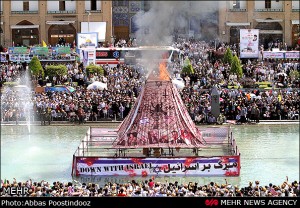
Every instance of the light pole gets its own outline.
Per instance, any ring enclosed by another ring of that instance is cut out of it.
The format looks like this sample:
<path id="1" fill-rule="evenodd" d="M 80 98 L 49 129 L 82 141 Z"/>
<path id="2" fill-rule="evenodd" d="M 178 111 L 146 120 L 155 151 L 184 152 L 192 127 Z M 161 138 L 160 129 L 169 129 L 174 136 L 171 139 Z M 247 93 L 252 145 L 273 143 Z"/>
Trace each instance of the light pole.
<path id="1" fill-rule="evenodd" d="M 88 15 L 88 32 L 90 32 L 90 26 L 89 28 L 90 24 L 90 18 L 91 12 L 89 12 Z"/>

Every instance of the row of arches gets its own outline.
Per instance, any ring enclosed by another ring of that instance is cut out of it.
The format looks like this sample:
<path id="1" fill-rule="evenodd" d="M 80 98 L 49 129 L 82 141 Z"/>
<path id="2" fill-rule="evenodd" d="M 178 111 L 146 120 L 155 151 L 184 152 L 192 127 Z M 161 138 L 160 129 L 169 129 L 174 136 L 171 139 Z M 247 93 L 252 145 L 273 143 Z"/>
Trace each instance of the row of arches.
<path id="1" fill-rule="evenodd" d="M 12 28 L 12 41 L 15 47 L 16 46 L 31 46 L 40 44 L 41 42 L 46 40 L 40 40 L 40 32 L 39 28 L 33 28 L 32 25 L 35 25 L 34 24 L 26 20 L 19 22 L 13 30 Z M 73 44 L 73 43 L 76 39 L 76 32 L 77 34 L 75 27 L 71 24 L 67 24 L 69 25 L 51 25 L 49 28 L 47 32 L 48 36 L 48 40 L 47 44 L 53 46 L 57 44 L 67 44 L 65 43 Z M 20 27 L 17 26 L 19 25 Z"/>
<path id="2" fill-rule="evenodd" d="M 34 24 L 26 20 L 25 20 L 18 23 L 17 26 L 22 25 L 23 27 L 17 28 L 12 30 L 12 41 L 15 46 L 31 46 L 36 45 L 41 43 L 40 37 L 39 32 L 40 34 L 39 28 L 33 28 L 29 26 Z M 52 45 L 70 43 L 68 44 L 73 44 L 74 41 L 76 41 L 76 34 L 77 32 L 72 23 L 67 25 L 51 25 L 47 32 L 48 36 L 48 40 L 47 44 Z M 264 45 L 265 49 L 271 41 L 283 40 L 283 34 L 270 34 L 266 33 L 264 34 L 260 34 L 259 45 Z M 254 29 L 283 31 L 282 26 L 277 22 L 260 22 Z M 230 26 L 230 44 L 237 44 L 240 42 L 240 38 L 239 29 L 246 29 L 246 26 Z M 292 41 L 292 46 L 294 46 L 298 43 L 299 39 L 300 30 L 298 25 L 294 24 L 291 29 Z M 125 33 L 124 28 L 126 27 L 121 27 L 119 28 L 115 27 L 115 33 L 120 33 L 119 35 L 125 38 L 125 34 L 129 34 L 128 27 Z M 28 27 L 25 27 L 24 26 L 28 25 Z"/>

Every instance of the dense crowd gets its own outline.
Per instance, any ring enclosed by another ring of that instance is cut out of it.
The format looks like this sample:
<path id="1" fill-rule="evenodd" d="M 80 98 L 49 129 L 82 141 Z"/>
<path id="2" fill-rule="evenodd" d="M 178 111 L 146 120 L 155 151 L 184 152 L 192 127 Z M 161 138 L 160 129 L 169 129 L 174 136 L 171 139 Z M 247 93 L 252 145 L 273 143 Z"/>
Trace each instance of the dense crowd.
<path id="1" fill-rule="evenodd" d="M 299 63 L 295 61 L 275 61 L 249 60 L 243 64 L 243 75 L 240 79 L 234 74 L 230 74 L 230 66 L 216 56 L 216 47 L 201 41 L 179 39 L 172 45 L 180 50 L 179 58 L 167 65 L 172 74 L 172 78 L 182 77 L 186 86 L 179 92 L 193 120 L 197 123 L 222 123 L 228 120 L 235 120 L 241 123 L 252 121 L 258 122 L 263 119 L 270 120 L 286 119 L 290 120 L 299 119 L 300 100 L 299 91 L 299 79 L 290 75 L 296 71 L 300 72 Z M 64 76 L 45 77 L 45 82 L 38 77 L 34 80 L 39 80 L 35 85 L 41 86 L 51 82 L 52 86 L 67 83 L 75 88 L 74 92 L 65 91 L 61 92 L 50 91 L 46 92 L 33 92 L 32 101 L 30 107 L 33 111 L 32 120 L 39 120 L 42 112 L 51 114 L 51 120 L 77 121 L 81 123 L 85 121 L 97 121 L 103 119 L 123 119 L 128 113 L 139 94 L 145 79 L 145 68 L 139 64 L 132 66 L 122 64 L 115 67 L 103 64 L 104 75 L 96 74 L 87 74 L 83 64 L 75 63 L 66 63 L 68 73 Z M 17 90 L 2 90 L 1 120 L 6 121 L 24 120 L 25 110 L 19 102 L 24 102 L 18 98 Z M 28 66 L 14 63 L 0 65 L 0 82 L 4 83 L 18 80 L 23 77 Z M 220 116 L 216 119 L 211 113 L 211 86 L 217 86 L 220 94 Z M 196 73 L 190 75 L 181 73 L 182 67 L 187 57 L 190 61 Z M 88 90 L 87 85 L 95 81 L 99 81 L 107 84 L 107 89 L 101 90 Z M 272 87 L 268 90 L 256 88 L 255 82 L 269 82 Z M 234 45 L 220 44 L 217 48 L 220 52 L 230 46 L 234 54 L 239 49 Z M 115 44 L 121 47 L 127 47 L 125 41 L 121 40 Z M 253 84 L 247 88 L 248 83 Z M 234 88 L 229 86 L 239 86 Z"/>
<path id="2" fill-rule="evenodd" d="M 228 120 L 236 120 L 239 124 L 251 121 L 258 122 L 262 119 L 271 120 L 287 119 L 292 120 L 299 119 L 300 99 L 299 80 L 290 75 L 295 71 L 299 71 L 299 63 L 295 61 L 278 61 L 248 60 L 243 66 L 244 76 L 240 79 L 235 75 L 230 73 L 230 66 L 222 61 L 215 52 L 223 52 L 227 47 L 231 47 L 232 51 L 238 55 L 238 49 L 236 45 L 231 46 L 224 44 L 217 46 L 218 50 L 213 46 L 201 41 L 179 40 L 172 45 L 180 50 L 179 58 L 167 66 L 172 73 L 172 78 L 181 77 L 185 83 L 185 87 L 178 90 L 192 119 L 198 124 L 209 124 L 222 123 Z M 46 113 L 51 115 L 51 120 L 77 121 L 81 123 L 85 121 L 97 121 L 101 119 L 122 119 L 126 117 L 138 96 L 146 79 L 144 67 L 138 64 L 134 66 L 120 65 L 114 67 L 103 65 L 104 75 L 96 74 L 87 74 L 84 65 L 77 63 L 66 63 L 68 74 L 62 77 L 56 76 L 50 79 L 46 76 L 46 82 L 55 85 L 66 84 L 75 88 L 75 92 L 65 91 L 31 92 L 28 96 L 32 100 L 27 100 L 15 89 L 1 87 L 1 121 L 13 121 L 25 119 L 25 113 L 24 102 L 28 102 L 29 108 L 35 113 L 30 116 L 32 120 L 40 119 L 41 114 Z M 237 197 L 299 197 L 299 188 L 298 181 L 289 182 L 288 178 L 281 184 L 270 184 L 262 185 L 259 181 L 249 182 L 248 186 L 240 187 L 228 183 L 220 184 L 213 182 L 206 184 L 199 184 L 195 181 L 190 183 L 166 182 L 160 182 L 153 178 L 138 182 L 134 180 L 125 183 L 108 183 L 103 186 L 95 183 L 63 182 L 58 181 L 51 183 L 44 181 L 35 182 L 31 180 L 19 182 L 15 179 L 11 182 L 6 180 L 1 183 L 1 197 L 8 194 L 3 192 L 4 187 L 26 187 L 30 190 L 28 196 L 39 197 L 60 197 L 65 196 L 96 197 L 204 197 L 208 196 Z M 0 83 L 6 83 L 20 80 L 21 85 L 25 83 L 20 79 L 25 76 L 27 65 L 12 63 L 0 64 Z M 211 113 L 211 86 L 216 86 L 220 94 L 220 116 L 216 119 Z M 232 85 L 239 86 L 262 81 L 270 82 L 272 86 L 268 91 L 254 87 L 244 88 L 231 88 Z M 187 56 L 196 72 L 192 75 L 181 74 L 182 65 Z M 99 81 L 107 84 L 107 89 L 101 90 L 97 89 L 88 90 L 87 85 L 95 81 Z M 136 44 L 133 39 L 130 43 L 120 40 L 115 45 L 119 47 L 129 47 Z M 32 83 L 32 86 L 46 84 L 37 77 L 40 82 Z"/>
<path id="3" fill-rule="evenodd" d="M 41 112 L 45 110 L 50 111 L 53 119 L 73 119 L 70 117 L 80 117 L 76 119 L 79 119 L 83 117 L 87 120 L 91 120 L 95 121 L 101 118 L 113 118 L 117 117 L 122 119 L 126 116 L 135 100 L 136 99 L 141 88 L 142 79 L 139 78 L 140 74 L 133 68 L 122 66 L 115 68 L 111 68 L 108 66 L 104 66 L 105 72 L 104 76 L 93 75 L 87 78 L 83 73 L 81 69 L 69 68 L 72 65 L 68 65 L 69 71 L 67 76 L 62 78 L 60 77 L 55 78 L 55 80 L 51 80 L 54 85 L 70 81 L 71 86 L 73 81 L 77 83 L 76 91 L 72 93 L 68 92 L 35 92 L 33 96 L 32 105 L 33 112 L 37 112 L 36 117 Z M 20 112 L 21 114 L 22 109 L 16 110 L 16 103 L 23 101 L 19 98 L 20 94 L 18 91 L 8 90 L 2 93 L 2 117 L 4 121 L 15 120 L 14 112 Z M 96 80 L 107 83 L 107 90 L 87 90 L 84 83 L 91 83 Z M 78 114 L 80 110 L 82 113 Z"/>
<path id="4" fill-rule="evenodd" d="M 125 183 L 115 183 L 111 182 L 104 184 L 104 186 L 94 183 L 82 183 L 75 181 L 64 183 L 65 182 L 56 181 L 52 183 L 43 180 L 34 183 L 31 179 L 23 182 L 17 182 L 15 178 L 11 183 L 9 180 L 2 181 L 1 192 L 2 197 L 8 196 L 8 193 L 4 191 L 9 187 L 28 187 L 28 192 L 27 196 L 32 197 L 67 197 L 72 196 L 83 197 L 207 197 L 211 196 L 218 197 L 299 197 L 299 185 L 298 181 L 289 182 L 288 179 L 280 184 L 275 184 L 271 183 L 264 185 L 257 181 L 253 182 L 249 182 L 248 186 L 240 187 L 228 183 L 226 179 L 224 184 L 218 184 L 215 182 L 211 182 L 207 184 L 198 184 L 196 181 L 187 183 L 169 182 L 159 182 L 153 177 L 139 182 L 134 180 L 129 181 Z"/>

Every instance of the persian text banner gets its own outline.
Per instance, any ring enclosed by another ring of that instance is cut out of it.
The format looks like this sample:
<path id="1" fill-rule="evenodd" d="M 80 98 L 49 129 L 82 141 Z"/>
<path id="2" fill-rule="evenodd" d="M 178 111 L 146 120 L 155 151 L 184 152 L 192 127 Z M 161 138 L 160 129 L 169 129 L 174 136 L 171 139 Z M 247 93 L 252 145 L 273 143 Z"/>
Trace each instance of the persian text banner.
<path id="1" fill-rule="evenodd" d="M 76 158 L 76 175 L 116 175 L 144 176 L 151 175 L 188 175 L 211 176 L 239 176 L 240 172 L 240 156 L 217 156 L 215 157 L 200 157 L 178 158 L 109 158 L 87 157 L 80 157 Z"/>

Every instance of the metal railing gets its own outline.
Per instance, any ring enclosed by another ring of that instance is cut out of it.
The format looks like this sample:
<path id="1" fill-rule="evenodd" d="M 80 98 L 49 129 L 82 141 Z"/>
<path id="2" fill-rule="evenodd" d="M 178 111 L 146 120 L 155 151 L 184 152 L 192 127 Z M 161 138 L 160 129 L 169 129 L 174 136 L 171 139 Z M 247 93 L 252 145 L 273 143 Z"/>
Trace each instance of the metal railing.
<path id="1" fill-rule="evenodd" d="M 231 146 L 231 154 L 234 155 L 240 155 L 240 152 L 237 145 L 236 141 L 233 136 L 233 132 L 231 131 L 230 130 L 229 141 L 229 146 Z"/>
<path id="2" fill-rule="evenodd" d="M 106 134 L 98 135 L 93 135 L 92 130 L 93 127 L 91 127 L 87 130 L 86 134 L 77 149 L 74 154 L 76 156 L 82 157 L 87 156 L 91 156 L 90 151 L 91 153 L 96 152 L 101 153 L 104 148 L 107 151 L 115 151 L 118 149 L 112 147 L 117 135 Z M 227 136 L 228 134 L 228 146 L 227 150 L 230 155 L 239 155 L 239 151 L 237 147 L 237 145 L 232 133 L 231 128 L 230 126 L 223 129 L 229 129 L 226 134 Z M 158 147 L 161 148 L 165 148 L 167 147 L 161 146 Z M 222 143 L 218 143 L 224 145 L 223 141 Z M 110 154 L 110 155 L 115 153 L 111 152 Z"/>
<path id="3" fill-rule="evenodd" d="M 74 156 L 84 156 L 84 153 L 87 152 L 88 152 L 88 144 L 90 141 L 90 126 L 85 136 L 76 150 L 74 154 Z"/>
<path id="4" fill-rule="evenodd" d="M 282 8 L 278 9 L 267 8 L 263 9 L 256 9 L 253 11 L 258 12 L 283 12 L 283 9 Z"/>
<path id="5" fill-rule="evenodd" d="M 11 11 L 11 14 L 37 14 L 40 12 L 38 11 Z"/>
<path id="6" fill-rule="evenodd" d="M 300 10 L 300 9 L 292 9 L 292 12 L 299 12 Z"/>
<path id="7" fill-rule="evenodd" d="M 102 13 L 102 10 L 85 10 L 85 13 Z"/>
<path id="8" fill-rule="evenodd" d="M 76 10 L 63 10 L 59 11 L 47 11 L 47 14 L 75 14 L 76 12 Z"/>
<path id="9" fill-rule="evenodd" d="M 229 11 L 232 12 L 245 12 L 248 10 L 245 8 L 230 8 Z"/>

